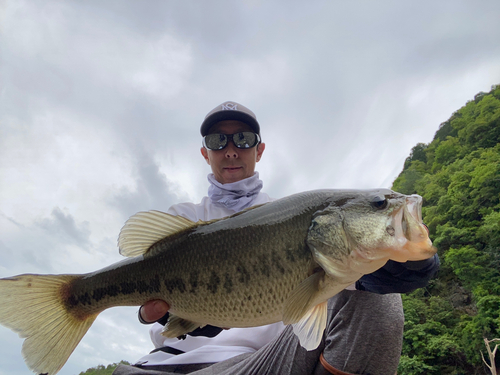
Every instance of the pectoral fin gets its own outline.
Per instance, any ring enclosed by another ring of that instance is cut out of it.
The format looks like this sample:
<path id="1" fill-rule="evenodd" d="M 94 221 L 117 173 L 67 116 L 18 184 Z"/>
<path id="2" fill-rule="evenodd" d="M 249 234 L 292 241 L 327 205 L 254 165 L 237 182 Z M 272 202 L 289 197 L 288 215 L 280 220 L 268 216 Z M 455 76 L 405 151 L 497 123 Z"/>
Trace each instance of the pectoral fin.
<path id="1" fill-rule="evenodd" d="M 298 287 L 293 290 L 284 305 L 283 320 L 283 324 L 291 324 L 299 322 L 304 315 L 314 306 L 314 301 L 319 291 L 320 282 L 324 276 L 324 271 L 319 271 L 310 276 L 301 283 Z"/>
<path id="2" fill-rule="evenodd" d="M 298 337 L 302 346 L 309 351 L 317 348 L 322 339 L 327 319 L 327 300 L 347 287 L 349 284 L 340 282 L 333 277 L 326 275 L 322 269 L 321 271 L 315 273 L 302 282 L 297 288 L 293 290 L 286 302 L 284 307 L 283 324 L 292 324 L 294 332 Z"/>
<path id="3" fill-rule="evenodd" d="M 316 349 L 319 345 L 322 339 L 324 331 L 326 327 L 327 317 L 327 301 L 326 301 L 315 306 L 306 313 L 299 322 L 292 325 L 294 333 L 298 336 L 301 345 L 308 351 Z"/>
<path id="4" fill-rule="evenodd" d="M 165 326 L 161 334 L 166 337 L 171 338 L 175 338 L 187 334 L 204 325 L 204 324 L 193 322 L 176 316 L 171 314 L 166 325 Z"/>

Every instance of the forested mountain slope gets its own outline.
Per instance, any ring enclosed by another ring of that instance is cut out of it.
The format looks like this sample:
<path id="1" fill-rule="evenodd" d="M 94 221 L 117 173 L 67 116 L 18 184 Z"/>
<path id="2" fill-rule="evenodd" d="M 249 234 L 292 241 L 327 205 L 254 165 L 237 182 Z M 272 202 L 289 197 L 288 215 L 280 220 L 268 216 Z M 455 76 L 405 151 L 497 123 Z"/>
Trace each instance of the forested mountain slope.
<path id="1" fill-rule="evenodd" d="M 482 363 L 481 352 L 487 357 L 484 339 L 500 338 L 500 85 L 495 85 L 489 93 L 479 93 L 463 107 L 454 113 L 449 120 L 441 124 L 432 142 L 428 144 L 416 144 L 406 161 L 403 170 L 394 182 L 393 190 L 408 194 L 416 193 L 424 197 L 423 220 L 429 227 L 431 238 L 438 250 L 442 265 L 437 277 L 428 287 L 403 297 L 406 317 L 403 353 L 398 374 L 490 374 L 489 369 Z M 496 362 L 500 362 L 498 352 Z"/>

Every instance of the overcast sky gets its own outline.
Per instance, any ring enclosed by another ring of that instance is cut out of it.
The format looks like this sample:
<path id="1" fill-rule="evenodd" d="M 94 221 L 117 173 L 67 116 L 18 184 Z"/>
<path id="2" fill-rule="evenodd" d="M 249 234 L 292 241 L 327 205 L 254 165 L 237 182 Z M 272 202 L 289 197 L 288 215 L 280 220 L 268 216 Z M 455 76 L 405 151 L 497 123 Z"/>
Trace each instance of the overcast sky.
<path id="1" fill-rule="evenodd" d="M 499 0 L 467 1 L 334 0 L 320 1 L 45 1 L 0 0 L 0 278 L 22 273 L 77 273 L 94 271 L 121 259 L 115 242 L 125 219 L 140 210 L 165 210 L 176 202 L 200 200 L 206 193 L 208 168 L 200 153 L 199 125 L 210 110 L 227 99 L 241 103 L 256 113 L 267 149 L 257 167 L 266 192 L 277 198 L 316 188 L 365 188 L 390 187 L 414 145 L 431 141 L 440 124 L 481 90 L 487 92 L 493 84 L 500 84 L 500 4 Z M 136 307 L 108 309 L 98 319 L 59 374 L 76 375 L 90 367 L 125 360 L 133 362 L 152 349 L 147 327 L 137 322 Z M 29 374 L 20 354 L 22 339 L 0 326 L 0 375 Z"/>

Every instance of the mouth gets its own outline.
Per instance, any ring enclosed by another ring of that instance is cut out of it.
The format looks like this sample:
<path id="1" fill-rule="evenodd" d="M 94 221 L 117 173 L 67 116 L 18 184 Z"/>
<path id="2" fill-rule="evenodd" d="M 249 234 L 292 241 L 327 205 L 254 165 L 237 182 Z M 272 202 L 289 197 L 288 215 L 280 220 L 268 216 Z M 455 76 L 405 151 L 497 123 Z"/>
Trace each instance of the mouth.
<path id="1" fill-rule="evenodd" d="M 422 214 L 421 216 L 422 203 L 423 201 L 421 196 L 414 194 L 410 196 L 409 196 L 406 201 L 408 210 L 411 215 L 416 219 L 418 223 L 422 223 Z"/>
<path id="2" fill-rule="evenodd" d="M 231 172 L 239 171 L 238 170 L 242 169 L 242 167 L 232 166 L 228 166 L 230 167 L 226 167 L 222 168 L 226 171 Z"/>
<path id="3" fill-rule="evenodd" d="M 404 205 L 394 217 L 395 231 L 395 237 L 405 251 L 407 260 L 420 260 L 429 258 L 436 252 L 436 248 L 432 245 L 427 228 L 423 223 L 421 210 L 422 206 L 422 198 L 417 195 L 412 195 L 407 197 Z"/>
<path id="4" fill-rule="evenodd" d="M 409 241 L 416 242 L 420 242 L 424 240 L 428 237 L 428 232 L 422 222 L 422 216 L 421 212 L 422 204 L 422 197 L 414 194 L 406 198 L 406 204 L 403 208 L 402 223 L 402 227 L 404 235 Z"/>

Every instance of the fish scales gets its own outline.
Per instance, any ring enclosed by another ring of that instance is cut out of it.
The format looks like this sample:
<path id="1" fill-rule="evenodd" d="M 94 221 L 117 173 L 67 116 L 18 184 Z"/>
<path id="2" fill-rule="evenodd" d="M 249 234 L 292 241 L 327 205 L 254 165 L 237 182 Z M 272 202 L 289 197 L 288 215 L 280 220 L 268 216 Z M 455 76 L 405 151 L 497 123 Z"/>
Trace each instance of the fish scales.
<path id="1" fill-rule="evenodd" d="M 313 213 L 325 206 L 324 195 L 319 192 L 315 195 L 297 196 L 289 202 L 285 199 L 270 211 L 266 205 L 242 213 L 228 220 L 223 220 L 204 226 L 200 226 L 176 236 L 175 241 L 167 238 L 152 246 L 150 255 L 126 261 L 120 266 L 113 269 L 105 269 L 74 281 L 68 293 L 68 307 L 82 316 L 92 315 L 111 306 L 142 304 L 151 299 L 163 299 L 169 303 L 171 313 L 189 320 L 198 321 L 208 324 L 241 327 L 260 325 L 281 320 L 284 301 L 294 288 L 312 273 L 314 266 L 311 254 L 305 242 Z"/>

